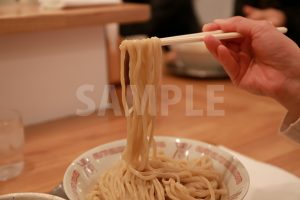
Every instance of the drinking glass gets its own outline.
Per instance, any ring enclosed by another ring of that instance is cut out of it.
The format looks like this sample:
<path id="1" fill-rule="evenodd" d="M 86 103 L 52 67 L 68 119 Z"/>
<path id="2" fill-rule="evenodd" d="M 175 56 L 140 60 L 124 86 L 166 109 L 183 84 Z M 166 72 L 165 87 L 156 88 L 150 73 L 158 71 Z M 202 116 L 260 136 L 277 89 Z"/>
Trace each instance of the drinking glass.
<path id="1" fill-rule="evenodd" d="M 18 176 L 21 172 L 23 168 L 24 164 L 23 152 L 24 140 L 24 131 L 22 121 L 20 114 L 16 111 L 7 109 L 0 109 L 0 181 L 4 181 L 12 178 Z"/>

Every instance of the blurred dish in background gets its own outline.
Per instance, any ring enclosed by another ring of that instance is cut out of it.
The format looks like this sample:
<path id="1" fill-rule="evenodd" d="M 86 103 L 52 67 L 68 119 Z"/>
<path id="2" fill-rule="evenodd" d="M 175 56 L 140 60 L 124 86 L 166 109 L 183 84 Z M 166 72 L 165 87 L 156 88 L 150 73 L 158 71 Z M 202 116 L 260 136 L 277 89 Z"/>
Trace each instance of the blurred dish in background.
<path id="1" fill-rule="evenodd" d="M 166 66 L 168 71 L 173 74 L 177 75 L 193 77 L 198 78 L 220 78 L 227 77 L 226 73 L 218 62 L 213 57 L 206 48 L 205 43 L 189 43 L 185 44 L 179 44 L 170 46 L 173 54 L 174 52 L 174 55 L 166 61 Z"/>

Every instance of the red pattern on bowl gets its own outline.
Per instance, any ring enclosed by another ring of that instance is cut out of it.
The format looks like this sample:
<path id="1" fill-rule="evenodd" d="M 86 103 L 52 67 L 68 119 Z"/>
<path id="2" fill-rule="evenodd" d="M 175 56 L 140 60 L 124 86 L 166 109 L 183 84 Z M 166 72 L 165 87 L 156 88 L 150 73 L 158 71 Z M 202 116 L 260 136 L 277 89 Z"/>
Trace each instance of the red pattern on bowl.
<path id="1" fill-rule="evenodd" d="M 214 166 L 219 173 L 223 174 L 224 182 L 227 187 L 229 192 L 230 200 L 243 200 L 248 190 L 249 184 L 250 182 L 248 173 L 242 163 L 233 156 L 215 146 L 199 141 L 181 138 L 167 137 L 158 136 L 160 137 L 155 137 L 159 151 L 163 151 L 167 155 L 176 158 L 183 159 L 194 158 L 198 158 L 204 155 L 208 155 L 212 158 Z M 121 153 L 125 150 L 126 140 L 119 140 L 114 142 L 98 146 L 84 153 L 72 162 L 65 172 L 63 183 L 65 192 L 70 200 L 83 200 L 93 185 L 95 184 L 101 173 L 109 168 L 121 159 Z"/>

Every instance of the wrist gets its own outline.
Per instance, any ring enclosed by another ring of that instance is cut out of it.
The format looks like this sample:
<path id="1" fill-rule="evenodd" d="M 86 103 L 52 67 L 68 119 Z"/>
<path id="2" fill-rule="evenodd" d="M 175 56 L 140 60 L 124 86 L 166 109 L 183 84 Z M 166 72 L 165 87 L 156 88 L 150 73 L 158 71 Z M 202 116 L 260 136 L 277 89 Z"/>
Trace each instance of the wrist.
<path id="1" fill-rule="evenodd" d="M 284 106 L 288 111 L 292 115 L 299 118 L 300 116 L 300 75 L 299 78 L 285 81 L 288 82 L 282 87 L 282 91 L 281 95 L 278 96 L 276 100 Z"/>
<path id="2" fill-rule="evenodd" d="M 289 112 L 298 117 L 300 117 L 300 55 L 300 49 L 298 48 L 294 55 L 294 59 L 292 55 L 291 57 L 293 62 L 289 63 L 286 64 L 288 65 L 283 67 L 286 69 L 290 69 L 289 70 L 284 72 L 286 78 L 276 96 L 275 99 L 283 105 Z"/>
<path id="3" fill-rule="evenodd" d="M 299 83 L 295 83 L 294 86 L 289 86 L 287 89 L 287 91 L 284 97 L 278 100 L 288 111 L 292 115 L 299 118 L 300 116 L 300 81 L 297 82 Z M 295 85 L 297 84 L 298 86 Z"/>

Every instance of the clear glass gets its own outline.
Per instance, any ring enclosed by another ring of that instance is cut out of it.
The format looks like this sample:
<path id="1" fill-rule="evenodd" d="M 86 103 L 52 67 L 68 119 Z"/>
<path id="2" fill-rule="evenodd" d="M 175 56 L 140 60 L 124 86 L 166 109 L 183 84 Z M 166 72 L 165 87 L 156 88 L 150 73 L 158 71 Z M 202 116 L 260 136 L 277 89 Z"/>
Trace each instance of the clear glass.
<path id="1" fill-rule="evenodd" d="M 24 164 L 23 150 L 24 144 L 24 130 L 22 120 L 20 115 L 17 111 L 5 109 L 0 109 L 0 181 L 4 181 L 10 179 L 19 175 L 22 171 Z"/>

